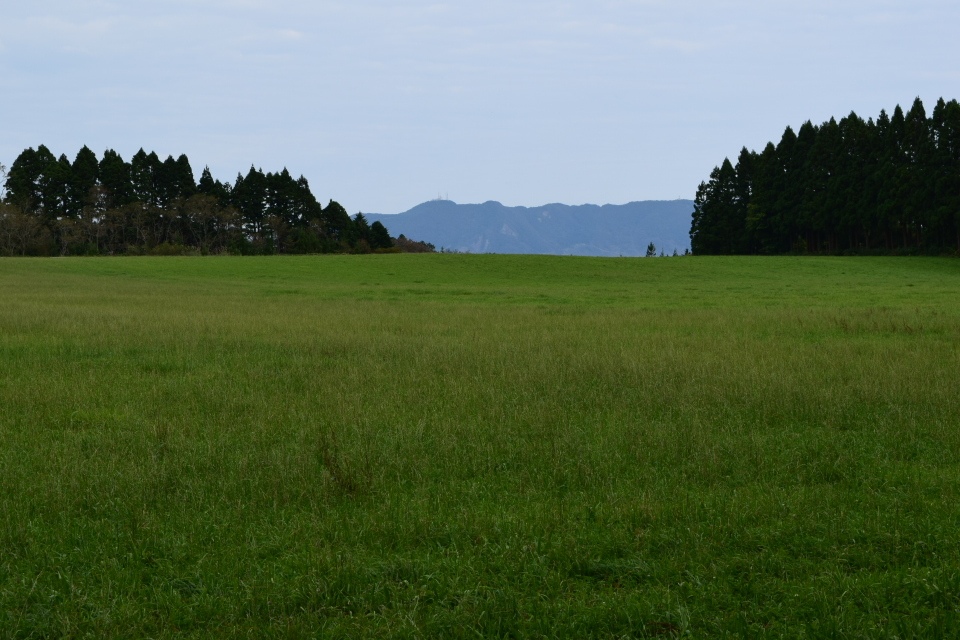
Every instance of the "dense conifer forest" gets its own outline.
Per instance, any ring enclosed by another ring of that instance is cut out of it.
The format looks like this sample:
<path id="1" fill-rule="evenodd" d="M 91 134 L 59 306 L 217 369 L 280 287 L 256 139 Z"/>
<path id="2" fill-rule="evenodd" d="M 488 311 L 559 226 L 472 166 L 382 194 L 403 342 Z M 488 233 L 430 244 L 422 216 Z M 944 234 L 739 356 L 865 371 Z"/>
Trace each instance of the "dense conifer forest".
<path id="1" fill-rule="evenodd" d="M 862 120 L 855 112 L 837 122 L 832 118 L 818 127 L 807 120 L 796 133 L 788 126 L 778 144 L 768 143 L 761 153 L 742 149 L 735 165 L 726 159 L 697 190 L 691 233 L 692 250 L 697 254 L 782 254 L 786 253 L 943 254 L 960 252 L 960 103 L 939 99 L 929 118 L 919 97 L 906 114 L 898 105 L 890 116 L 883 110 L 877 119 Z"/>
<path id="2" fill-rule="evenodd" d="M 361 212 L 351 217 L 341 205 L 331 200 L 325 208 L 318 203 L 304 177 L 295 179 L 287 170 L 268 174 L 252 166 L 246 176 L 239 174 L 233 183 L 216 181 L 206 167 L 197 183 L 187 155 L 161 161 L 157 154 L 140 150 L 127 162 L 115 151 L 107 149 L 101 160 L 85 145 L 71 162 L 65 154 L 58 158 L 44 145 L 23 151 L 6 171 L 5 190 L 0 207 L 0 255 L 40 255 L 229 253 L 248 254 L 401 251 L 427 251 L 433 247 L 404 238 L 392 239 L 381 222 L 368 223 Z"/>

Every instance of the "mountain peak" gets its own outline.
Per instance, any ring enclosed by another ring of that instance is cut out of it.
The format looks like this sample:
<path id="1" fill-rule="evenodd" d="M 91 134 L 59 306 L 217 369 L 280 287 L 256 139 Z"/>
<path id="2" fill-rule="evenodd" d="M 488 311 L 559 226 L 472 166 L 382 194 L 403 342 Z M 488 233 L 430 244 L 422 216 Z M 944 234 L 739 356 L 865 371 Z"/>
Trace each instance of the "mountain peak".
<path id="1" fill-rule="evenodd" d="M 510 253 L 609 256 L 644 256 L 650 241 L 665 253 L 682 252 L 690 247 L 689 233 L 693 209 L 692 200 L 656 201 L 639 201 L 621 205 L 570 205 L 555 203 L 534 207 L 508 207 L 493 199 L 480 204 L 459 204 L 450 200 L 431 200 L 400 214 L 365 214 L 369 222 L 381 221 L 395 238 L 400 234 L 431 243 L 438 247 L 473 253 Z"/>

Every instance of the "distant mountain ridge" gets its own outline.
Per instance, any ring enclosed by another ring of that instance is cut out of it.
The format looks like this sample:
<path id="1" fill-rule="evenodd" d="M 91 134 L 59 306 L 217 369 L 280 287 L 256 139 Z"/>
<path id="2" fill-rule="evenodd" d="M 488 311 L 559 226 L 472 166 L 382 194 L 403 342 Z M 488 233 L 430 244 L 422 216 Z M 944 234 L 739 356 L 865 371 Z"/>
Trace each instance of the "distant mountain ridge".
<path id="1" fill-rule="evenodd" d="M 693 209 L 693 200 L 641 201 L 620 205 L 568 205 L 556 203 L 535 207 L 508 207 L 494 200 L 479 204 L 458 204 L 449 200 L 435 200 L 422 203 L 401 214 L 363 214 L 369 222 L 381 221 L 394 237 L 401 235 L 431 243 L 436 247 L 474 253 L 511 253 L 598 256 L 644 256 L 650 242 L 654 243 L 658 251 L 682 253 L 690 247 L 690 232 Z"/>

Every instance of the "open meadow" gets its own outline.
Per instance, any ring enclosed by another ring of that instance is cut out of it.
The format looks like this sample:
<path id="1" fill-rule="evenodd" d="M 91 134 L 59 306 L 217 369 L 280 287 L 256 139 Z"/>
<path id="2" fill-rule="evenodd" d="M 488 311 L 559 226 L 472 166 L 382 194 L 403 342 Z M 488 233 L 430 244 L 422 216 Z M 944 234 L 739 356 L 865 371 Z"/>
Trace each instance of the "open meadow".
<path id="1" fill-rule="evenodd" d="M 702 257 L 631 259 L 436 254 L 272 257 L 3 259 L 0 269 L 0 638 L 107 637 L 694 638 L 934 638 L 960 635 L 960 260 L 933 258 Z"/>

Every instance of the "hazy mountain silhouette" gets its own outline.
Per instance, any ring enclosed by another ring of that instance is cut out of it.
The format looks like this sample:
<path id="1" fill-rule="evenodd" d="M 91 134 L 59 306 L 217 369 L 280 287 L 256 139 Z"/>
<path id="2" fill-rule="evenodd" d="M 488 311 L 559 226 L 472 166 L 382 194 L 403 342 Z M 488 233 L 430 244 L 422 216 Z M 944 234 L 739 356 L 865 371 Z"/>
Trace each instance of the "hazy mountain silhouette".
<path id="1" fill-rule="evenodd" d="M 370 223 L 380 220 L 394 237 L 401 235 L 431 243 L 437 247 L 475 253 L 508 253 L 607 256 L 643 256 L 650 241 L 669 255 L 675 250 L 681 254 L 689 247 L 693 200 L 634 202 L 622 205 L 578 205 L 550 204 L 538 207 L 507 207 L 496 201 L 489 201 L 482 204 L 458 204 L 449 200 L 436 200 L 423 203 L 401 214 L 364 214 Z"/>

